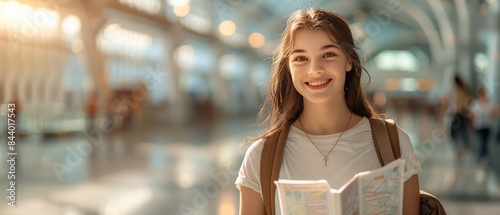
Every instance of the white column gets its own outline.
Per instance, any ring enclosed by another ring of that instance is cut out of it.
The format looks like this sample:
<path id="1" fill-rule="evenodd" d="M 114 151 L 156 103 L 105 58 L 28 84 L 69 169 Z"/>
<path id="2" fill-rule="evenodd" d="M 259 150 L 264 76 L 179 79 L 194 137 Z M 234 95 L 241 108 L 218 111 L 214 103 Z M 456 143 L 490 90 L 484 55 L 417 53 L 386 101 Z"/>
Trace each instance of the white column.
<path id="1" fill-rule="evenodd" d="M 488 22 L 488 26 L 489 32 L 488 31 L 487 50 L 487 54 L 489 61 L 488 67 L 486 71 L 487 73 L 487 87 L 491 94 L 492 101 L 496 104 L 500 104 L 500 68 L 499 64 L 500 58 L 500 53 L 499 51 L 500 47 L 499 36 L 500 38 L 499 27 L 499 18 L 500 20 L 499 11 L 499 0 L 495 0 L 490 6 L 490 9 Z"/>
<path id="2" fill-rule="evenodd" d="M 164 65 L 169 74 L 170 82 L 173 86 L 168 86 L 167 89 L 173 91 L 173 96 L 170 97 L 168 101 L 169 107 L 168 116 L 171 121 L 175 123 L 182 123 L 186 117 L 185 107 L 186 101 L 180 93 L 181 92 L 180 87 L 179 81 L 180 73 L 179 67 L 174 59 L 175 50 L 180 42 L 180 39 L 178 35 L 178 31 L 169 32 L 167 33 L 171 33 L 169 36 L 164 38 L 165 50 L 165 55 L 169 57 L 164 61 Z"/>

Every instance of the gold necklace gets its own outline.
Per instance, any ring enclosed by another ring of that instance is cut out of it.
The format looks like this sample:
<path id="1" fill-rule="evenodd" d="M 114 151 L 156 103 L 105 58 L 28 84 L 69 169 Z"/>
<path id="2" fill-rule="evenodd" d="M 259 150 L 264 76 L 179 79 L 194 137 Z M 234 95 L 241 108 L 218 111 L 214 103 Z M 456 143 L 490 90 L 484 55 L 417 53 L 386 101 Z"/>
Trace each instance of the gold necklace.
<path id="1" fill-rule="evenodd" d="M 328 157 L 330 155 L 334 148 L 337 144 L 343 134 L 346 130 L 349 125 L 352 118 L 352 112 L 351 112 L 349 120 L 346 126 L 342 132 L 333 146 L 328 153 L 328 154 L 324 155 L 314 142 L 311 140 L 307 132 L 306 133 L 304 129 L 304 132 L 309 140 L 315 147 L 320 153 L 324 158 L 323 159 L 325 163 L 325 167 L 326 165 L 327 167 Z M 304 128 L 304 127 L 301 121 L 300 117 L 298 118 L 299 122 L 302 128 L 303 130 Z"/>

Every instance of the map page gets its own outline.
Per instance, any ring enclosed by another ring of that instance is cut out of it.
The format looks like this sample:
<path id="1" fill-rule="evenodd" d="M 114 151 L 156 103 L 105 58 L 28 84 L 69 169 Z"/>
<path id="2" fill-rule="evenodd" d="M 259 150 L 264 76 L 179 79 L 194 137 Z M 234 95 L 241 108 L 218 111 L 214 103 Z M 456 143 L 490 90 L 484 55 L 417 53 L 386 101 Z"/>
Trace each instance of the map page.
<path id="1" fill-rule="evenodd" d="M 330 188 L 326 180 L 310 181 L 286 180 L 280 180 L 276 182 L 277 186 L 277 192 L 279 193 L 280 205 L 282 214 L 291 215 L 328 215 L 328 201 L 330 193 Z"/>
<path id="2" fill-rule="evenodd" d="M 383 169 L 379 169 L 365 175 L 360 176 L 360 187 L 361 199 L 360 203 L 364 205 L 361 206 L 361 214 L 386 214 L 390 215 L 395 214 L 402 214 L 403 193 L 404 181 L 404 160 L 396 160 L 387 165 Z"/>

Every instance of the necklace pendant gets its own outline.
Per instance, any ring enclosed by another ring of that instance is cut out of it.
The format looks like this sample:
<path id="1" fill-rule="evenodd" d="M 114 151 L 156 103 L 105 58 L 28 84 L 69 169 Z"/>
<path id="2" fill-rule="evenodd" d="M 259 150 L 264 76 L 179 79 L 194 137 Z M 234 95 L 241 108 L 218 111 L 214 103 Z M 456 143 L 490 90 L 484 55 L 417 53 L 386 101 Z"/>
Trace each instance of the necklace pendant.
<path id="1" fill-rule="evenodd" d="M 325 163 L 325 168 L 327 165 L 327 163 L 329 159 L 327 158 L 329 157 L 324 157 L 323 159 Z"/>

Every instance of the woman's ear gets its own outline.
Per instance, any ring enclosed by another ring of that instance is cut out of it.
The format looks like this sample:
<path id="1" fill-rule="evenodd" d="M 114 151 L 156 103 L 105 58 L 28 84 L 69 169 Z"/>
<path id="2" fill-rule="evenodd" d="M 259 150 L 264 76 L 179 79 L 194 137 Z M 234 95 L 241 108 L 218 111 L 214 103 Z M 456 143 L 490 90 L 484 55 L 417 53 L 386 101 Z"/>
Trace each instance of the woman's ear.
<path id="1" fill-rule="evenodd" d="M 346 65 L 345 71 L 347 72 L 351 71 L 352 67 L 352 61 L 348 61 Z"/>

